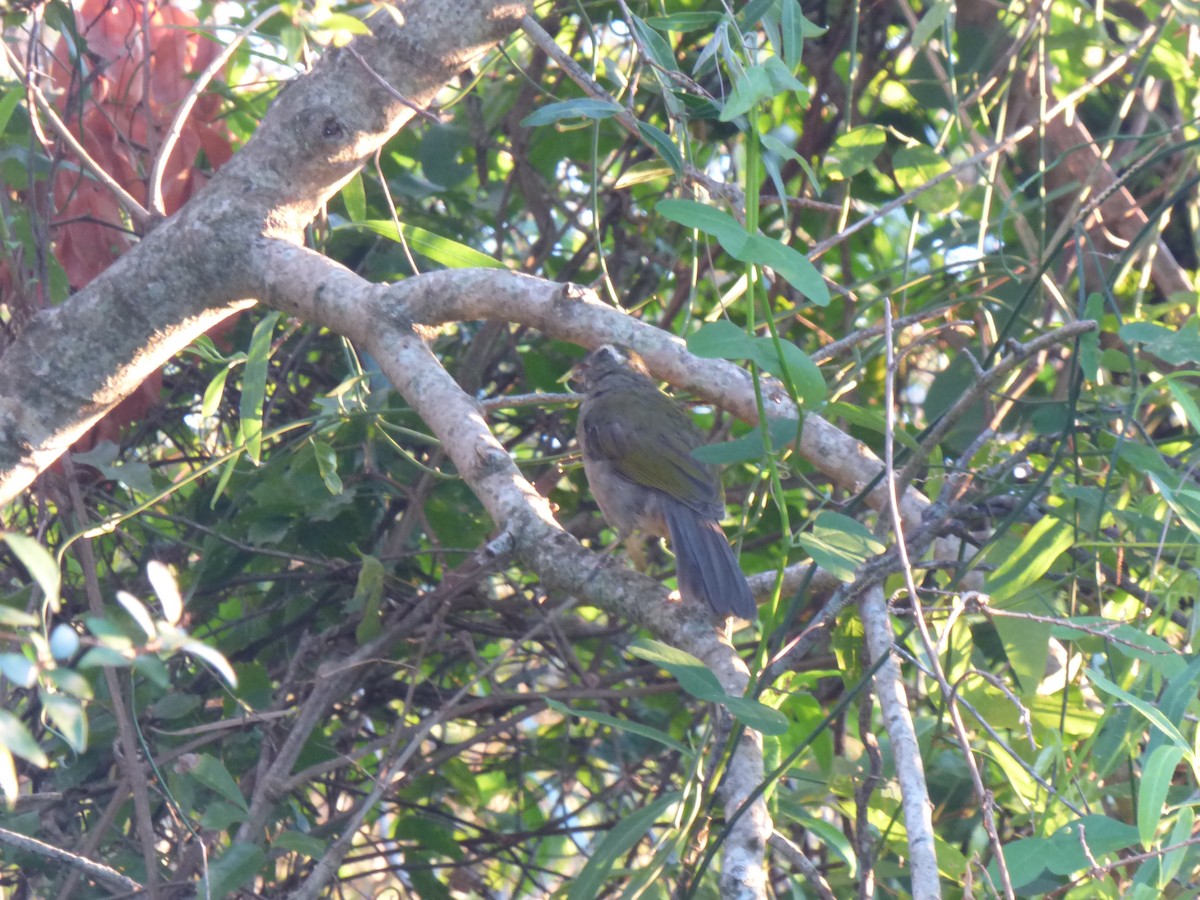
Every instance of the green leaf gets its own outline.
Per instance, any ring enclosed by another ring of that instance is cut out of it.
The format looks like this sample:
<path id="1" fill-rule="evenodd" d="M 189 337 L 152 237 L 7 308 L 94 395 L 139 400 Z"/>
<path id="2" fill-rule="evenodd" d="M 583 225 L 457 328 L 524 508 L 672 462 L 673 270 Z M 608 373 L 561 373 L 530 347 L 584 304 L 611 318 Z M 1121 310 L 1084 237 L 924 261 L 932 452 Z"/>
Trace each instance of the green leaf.
<path id="1" fill-rule="evenodd" d="M 20 785 L 17 775 L 13 755 L 0 742 L 0 790 L 3 794 L 6 802 L 10 807 L 15 804 L 20 792 Z"/>
<path id="2" fill-rule="evenodd" d="M 764 235 L 748 235 L 737 249 L 721 245 L 734 257 L 739 260 L 769 267 L 807 297 L 814 304 L 824 307 L 830 303 L 830 293 L 824 279 L 814 265 L 801 253 L 794 248 Z"/>
<path id="3" fill-rule="evenodd" d="M 94 693 L 90 681 L 74 669 L 66 668 L 55 668 L 43 671 L 44 681 L 60 691 L 83 700 L 93 699 Z"/>
<path id="4" fill-rule="evenodd" d="M 230 368 L 224 368 L 219 371 L 210 382 L 204 393 L 201 406 L 200 415 L 205 418 L 213 417 L 218 410 L 230 370 Z"/>
<path id="5" fill-rule="evenodd" d="M 1047 623 L 1009 616 L 996 616 L 992 619 L 1010 664 L 1022 690 L 1027 694 L 1035 692 L 1046 673 L 1046 663 L 1049 652 L 1049 642 L 1053 626 Z M 1045 600 L 1035 591 L 1006 605 L 1006 610 L 1035 613 L 1044 608 Z"/>
<path id="6" fill-rule="evenodd" d="M 1187 529 L 1195 535 L 1200 535 L 1200 492 L 1195 491 L 1184 488 L 1172 488 L 1158 475 L 1152 471 L 1147 473 L 1168 505 Z"/>
<path id="7" fill-rule="evenodd" d="M 1161 894 L 1178 873 L 1189 848 L 1183 845 L 1192 838 L 1195 816 L 1191 806 L 1184 806 L 1180 810 L 1170 836 L 1165 845 L 1178 848 L 1165 853 L 1161 861 L 1157 884 Z"/>
<path id="8" fill-rule="evenodd" d="M 320 859 L 324 854 L 328 846 L 327 842 L 311 835 L 289 830 L 279 833 L 271 842 L 272 849 L 285 850 L 299 853 L 311 859 Z"/>
<path id="9" fill-rule="evenodd" d="M 245 821 L 247 814 L 244 810 L 232 804 L 219 800 L 214 800 L 204 804 L 203 811 L 200 821 L 201 826 L 207 829 L 215 831 L 224 831 L 234 824 Z"/>
<path id="10" fill-rule="evenodd" d="M 670 791 L 648 805 L 621 818 L 617 824 L 594 849 L 588 862 L 571 882 L 567 892 L 567 900 L 591 900 L 602 895 L 604 883 L 612 869 L 629 851 L 639 843 L 653 825 L 672 808 L 682 801 L 682 793 Z"/>
<path id="11" fill-rule="evenodd" d="M 755 354 L 756 350 L 755 338 L 728 320 L 721 319 L 714 322 L 707 323 L 687 338 L 687 345 L 689 352 L 698 357 L 734 360 L 749 358 Z"/>
<path id="12" fill-rule="evenodd" d="M 950 170 L 950 164 L 929 146 L 919 144 L 897 150 L 892 159 L 893 173 L 900 188 L 906 193 L 925 186 L 935 178 Z M 959 186 L 953 178 L 948 178 L 917 195 L 913 201 L 918 209 L 932 215 L 943 215 L 957 208 L 961 196 Z"/>
<path id="13" fill-rule="evenodd" d="M 668 134 L 655 126 L 639 121 L 638 128 L 641 135 L 658 153 L 670 166 L 675 175 L 681 175 L 683 171 L 683 160 L 679 150 Z"/>
<path id="14" fill-rule="evenodd" d="M 238 684 L 237 676 L 225 656 L 215 649 L 196 639 L 187 639 L 182 646 L 183 651 L 207 664 L 217 672 L 232 688 L 236 689 Z"/>
<path id="15" fill-rule="evenodd" d="M 117 600 L 148 638 L 152 639 L 156 636 L 157 630 L 153 620 L 144 604 L 137 598 L 125 591 L 118 591 L 116 595 Z"/>
<path id="16" fill-rule="evenodd" d="M 796 542 L 807 551 L 815 563 L 847 584 L 854 580 L 858 567 L 872 557 L 885 551 L 886 547 L 874 537 L 868 528 L 860 522 L 842 514 L 826 510 L 817 514 L 811 532 L 797 536 Z"/>
<path id="17" fill-rule="evenodd" d="M 993 603 L 1001 602 L 1029 587 L 1042 577 L 1074 541 L 1074 528 L 1072 524 L 1049 513 L 1030 529 L 1017 548 L 1000 562 L 995 570 L 986 577 L 985 588 Z"/>
<path id="18" fill-rule="evenodd" d="M 721 122 L 729 122 L 751 111 L 759 101 L 773 97 L 777 91 L 766 69 L 756 64 L 739 74 L 735 82 L 734 88 L 719 117 Z"/>
<path id="19" fill-rule="evenodd" d="M 595 722 L 609 727 L 617 731 L 637 735 L 651 740 L 684 754 L 691 752 L 687 746 L 660 730 L 638 723 L 620 719 L 598 711 L 573 709 L 558 701 L 551 699 L 546 699 L 547 706 L 565 716 L 573 717 Z"/>
<path id="20" fill-rule="evenodd" d="M 0 96 L 0 134 L 4 134 L 8 123 L 17 106 L 24 97 L 24 92 L 14 83 L 10 82 L 11 87 Z"/>
<path id="21" fill-rule="evenodd" d="M 413 251 L 447 268 L 485 268 L 502 269 L 506 267 L 502 263 L 483 253 L 457 241 L 438 235 L 416 226 L 403 225 L 404 239 Z M 395 242 L 401 242 L 400 234 L 391 220 L 366 220 L 338 228 L 364 228 Z"/>
<path id="22" fill-rule="evenodd" d="M 88 720 L 85 712 L 78 700 L 61 694 L 50 693 L 44 690 L 38 690 L 43 708 L 54 726 L 74 752 L 81 753 L 87 750 L 88 736 Z"/>
<path id="23" fill-rule="evenodd" d="M 839 136 L 832 144 L 823 164 L 827 176 L 835 180 L 846 180 L 867 169 L 874 161 L 886 144 L 886 131 L 878 125 L 865 125 L 853 129 Z"/>
<path id="24" fill-rule="evenodd" d="M 384 591 L 384 567 L 378 558 L 364 553 L 352 602 L 354 610 L 362 610 L 362 616 L 356 628 L 356 638 L 359 645 L 364 644 L 381 633 L 382 626 L 381 603 Z"/>
<path id="25" fill-rule="evenodd" d="M 766 455 L 766 447 L 761 430 L 756 428 L 747 434 L 729 441 L 706 445 L 692 449 L 692 456 L 700 461 L 714 465 L 723 465 L 764 459 Z M 776 450 L 797 440 L 798 421 L 793 419 L 770 419 L 768 425 L 772 448 Z"/>
<path id="26" fill-rule="evenodd" d="M 667 71 L 678 71 L 678 67 L 673 50 L 668 42 L 656 31 L 638 16 L 631 14 L 631 19 L 633 27 L 650 57 L 659 67 Z"/>
<path id="27" fill-rule="evenodd" d="M 198 891 L 198 896 L 227 897 L 251 880 L 259 871 L 267 861 L 266 853 L 256 845 L 248 843 L 234 843 L 224 854 L 209 866 L 208 872 Z"/>
<path id="28" fill-rule="evenodd" d="M 366 202 L 364 186 L 361 171 L 356 173 L 342 188 L 341 195 L 348 215 L 351 221 L 358 222 L 366 219 Z"/>
<path id="29" fill-rule="evenodd" d="M 260 459 L 262 446 L 263 414 L 272 335 L 276 324 L 281 315 L 280 311 L 271 311 L 257 324 L 252 334 L 243 376 L 239 409 L 241 420 L 241 434 L 248 456 L 257 463 Z"/>
<path id="30" fill-rule="evenodd" d="M 600 120 L 611 117 L 623 112 L 623 107 L 612 101 L 589 98 L 575 98 L 570 100 L 553 103 L 540 108 L 524 118 L 520 124 L 525 127 L 534 127 L 549 124 L 566 119 L 575 119 L 582 118 Z"/>
<path id="31" fill-rule="evenodd" d="M 1200 681 L 1200 655 L 1194 655 L 1190 660 L 1186 668 L 1176 674 L 1171 676 L 1163 690 L 1156 705 L 1169 722 L 1183 722 L 1190 703 L 1197 697 L 1197 685 Z M 1166 736 L 1159 732 L 1153 732 L 1147 742 L 1145 751 L 1149 753 L 1166 740 Z"/>
<path id="32" fill-rule="evenodd" d="M 630 645 L 629 651 L 633 655 L 660 666 L 676 678 L 685 691 L 702 701 L 724 704 L 731 714 L 749 727 L 769 735 L 785 734 L 789 726 L 787 719 L 780 712 L 751 699 L 727 695 L 714 674 L 699 660 L 689 654 L 658 641 L 639 639 Z"/>
<path id="33" fill-rule="evenodd" d="M 681 33 L 685 33 L 698 30 L 709 30 L 718 24 L 725 16 L 724 12 L 716 11 L 686 11 L 663 16 L 648 17 L 644 20 L 645 24 L 659 31 Z"/>
<path id="34" fill-rule="evenodd" d="M 203 784 L 244 811 L 249 811 L 245 799 L 237 783 L 223 763 L 211 754 L 199 754 L 194 764 L 189 768 L 188 773 Z"/>
<path id="35" fill-rule="evenodd" d="M 337 471 L 337 454 L 330 445 L 315 439 L 310 439 L 319 472 L 326 487 L 332 495 L 340 495 L 343 490 L 343 483 Z"/>
<path id="36" fill-rule="evenodd" d="M 29 628 L 38 626 L 39 620 L 37 616 L 24 610 L 11 607 L 0 603 L 0 626 L 19 628 Z"/>
<path id="37" fill-rule="evenodd" d="M 1137 827 L 1143 848 L 1148 851 L 1153 847 L 1157 831 L 1162 819 L 1162 811 L 1177 768 L 1185 752 L 1178 746 L 1164 744 L 1152 751 L 1143 765 L 1138 794 L 1137 813 Z"/>
<path id="38" fill-rule="evenodd" d="M 0 709 L 0 747 L 40 768 L 49 766 L 49 759 L 27 728 L 18 718 L 5 710 Z"/>
<path id="39" fill-rule="evenodd" d="M 164 617 L 169 624 L 176 625 L 182 617 L 183 609 L 183 601 L 175 575 L 168 566 L 157 560 L 152 560 L 146 564 L 146 574 L 163 611 Z"/>
<path id="40" fill-rule="evenodd" d="M 751 357 L 761 368 L 783 381 L 786 375 L 795 389 L 802 406 L 812 408 L 820 405 L 826 397 L 826 384 L 819 368 L 804 351 L 789 341 L 781 340 L 777 348 L 772 338 L 765 336 L 754 340 L 754 351 Z"/>
<path id="41" fill-rule="evenodd" d="M 1176 332 L 1157 324 L 1146 322 L 1132 322 L 1121 327 L 1118 331 L 1119 337 L 1126 342 L 1148 344 L 1148 350 L 1156 357 L 1172 365 L 1179 365 L 1200 361 L 1200 321 L 1191 316 Z"/>
<path id="42" fill-rule="evenodd" d="M 38 670 L 36 664 L 20 653 L 6 652 L 0 654 L 0 673 L 17 687 L 29 689 L 36 683 Z"/>
<path id="43" fill-rule="evenodd" d="M 910 42 L 913 52 L 921 49 L 925 44 L 936 32 L 940 30 L 950 10 L 950 0 L 934 0 L 925 13 L 914 28 Z"/>
<path id="44" fill-rule="evenodd" d="M 21 534 L 5 532 L 0 534 L 18 559 L 41 589 L 46 599 L 46 603 L 55 613 L 60 609 L 61 572 L 52 555 L 34 539 Z"/>
<path id="45" fill-rule="evenodd" d="M 659 202 L 655 208 L 657 213 L 667 219 L 716 237 L 723 247 L 732 254 L 729 247 L 736 247 L 739 251 L 749 236 L 743 226 L 729 214 L 697 201 L 677 199 L 668 199 Z"/>
<path id="46" fill-rule="evenodd" d="M 1180 750 L 1183 756 L 1190 758 L 1192 753 L 1189 743 L 1176 726 L 1154 705 L 1119 687 L 1096 668 L 1092 667 L 1085 671 L 1086 676 L 1095 686 L 1108 693 L 1125 701 L 1171 741 L 1175 748 Z"/>
<path id="47" fill-rule="evenodd" d="M 1168 376 L 1164 380 L 1174 400 L 1183 411 L 1188 422 L 1194 431 L 1200 432 L 1200 409 L 1188 388 L 1186 381 L 1182 380 L 1181 373 L 1174 376 Z M 1182 376 L 1189 380 L 1192 376 Z"/>
<path id="48" fill-rule="evenodd" d="M 775 56 L 769 56 L 764 61 L 762 65 L 767 74 L 776 95 L 780 95 L 790 92 L 801 94 L 806 99 L 809 94 L 809 90 L 803 82 L 799 81 L 782 59 Z"/>

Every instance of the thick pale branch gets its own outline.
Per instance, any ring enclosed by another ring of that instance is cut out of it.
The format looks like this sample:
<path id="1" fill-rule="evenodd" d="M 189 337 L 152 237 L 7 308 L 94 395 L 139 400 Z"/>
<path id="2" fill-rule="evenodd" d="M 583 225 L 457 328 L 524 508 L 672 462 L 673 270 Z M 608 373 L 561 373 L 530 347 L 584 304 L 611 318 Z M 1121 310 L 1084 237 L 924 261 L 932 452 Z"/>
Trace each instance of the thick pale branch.
<path id="1" fill-rule="evenodd" d="M 892 628 L 882 588 L 876 587 L 869 590 L 860 601 L 859 609 L 865 632 L 865 640 L 872 664 L 881 660 L 872 680 L 890 742 L 900 788 L 909 848 L 913 898 L 932 900 L 941 896 L 939 882 L 931 808 L 919 746 L 899 668 L 892 646 Z"/>
<path id="2" fill-rule="evenodd" d="M 461 269 L 426 274 L 376 291 L 386 294 L 388 301 L 415 325 L 438 326 L 456 321 L 485 319 L 515 322 L 534 327 L 546 335 L 592 348 L 606 342 L 619 342 L 639 351 L 655 375 L 718 405 L 746 422 L 758 421 L 751 376 L 743 369 L 725 361 L 700 359 L 688 353 L 683 341 L 598 300 L 591 291 L 528 276 L 489 269 Z M 277 243 L 269 249 L 274 271 L 285 272 L 312 297 L 303 310 L 292 294 L 260 292 L 267 302 L 307 318 L 305 308 L 317 312 L 319 322 L 337 331 L 361 300 L 361 282 L 353 273 L 312 252 Z M 819 416 L 806 414 L 798 452 L 837 484 L 854 492 L 879 479 L 883 464 L 869 449 Z M 797 414 L 781 385 L 771 382 L 763 396 L 769 417 L 795 418 Z M 917 491 L 908 491 L 900 504 L 906 526 L 917 526 L 929 502 Z M 874 509 L 886 509 L 887 495 L 880 484 L 867 497 Z"/>
<path id="3" fill-rule="evenodd" d="M 611 562 L 601 564 L 555 521 L 547 500 L 527 481 L 488 428 L 478 403 L 466 394 L 432 354 L 396 293 L 401 286 L 381 289 L 313 253 L 294 253 L 289 245 L 277 244 L 269 255 L 278 278 L 265 285 L 261 295 L 280 308 L 329 327 L 360 343 L 436 436 L 468 485 L 509 539 L 513 550 L 554 593 L 575 595 L 647 628 L 659 638 L 701 659 L 715 673 L 727 693 L 740 696 L 748 684 L 748 670 L 724 634 L 714 628 L 709 611 L 692 604 L 672 603 L 660 584 Z M 726 842 L 722 882 L 734 896 L 764 897 L 765 877 L 762 862 L 772 822 L 761 797 L 732 827 Z M 739 809 L 763 779 L 762 737 L 747 730 L 732 755 L 723 785 L 723 802 L 728 810 Z M 312 266 L 295 268 L 305 258 Z M 493 272 L 500 279 L 516 277 Z"/>
<path id="4" fill-rule="evenodd" d="M 381 76 L 412 104 L 424 107 L 468 63 L 517 27 L 527 8 L 518 0 L 410 0 L 399 5 L 403 26 L 381 9 L 368 19 L 374 34 L 354 40 L 355 53 L 331 49 L 309 73 L 286 86 L 249 142 L 184 209 L 148 233 L 139 245 L 66 302 L 37 316 L 0 359 L 0 504 L 9 502 L 115 404 L 133 392 L 146 377 L 195 338 L 248 303 L 262 277 L 255 251 L 264 235 L 297 242 L 324 202 L 414 114 L 373 79 Z"/>

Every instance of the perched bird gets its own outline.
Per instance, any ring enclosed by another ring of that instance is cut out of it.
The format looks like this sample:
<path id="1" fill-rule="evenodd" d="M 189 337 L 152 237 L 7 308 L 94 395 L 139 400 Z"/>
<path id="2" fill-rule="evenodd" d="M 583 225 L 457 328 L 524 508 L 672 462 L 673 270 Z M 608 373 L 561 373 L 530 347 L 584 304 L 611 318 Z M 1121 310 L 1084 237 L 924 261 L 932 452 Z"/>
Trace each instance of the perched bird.
<path id="1" fill-rule="evenodd" d="M 704 601 L 719 615 L 754 620 L 758 612 L 747 583 L 719 522 L 725 513 L 723 489 L 716 469 L 692 456 L 691 451 L 703 443 L 702 435 L 684 410 L 656 386 L 639 355 L 618 345 L 602 345 L 575 368 L 585 390 L 576 428 L 589 486 L 606 520 L 626 539 L 634 529 L 669 539 L 676 558 L 679 589 L 684 596 Z"/>

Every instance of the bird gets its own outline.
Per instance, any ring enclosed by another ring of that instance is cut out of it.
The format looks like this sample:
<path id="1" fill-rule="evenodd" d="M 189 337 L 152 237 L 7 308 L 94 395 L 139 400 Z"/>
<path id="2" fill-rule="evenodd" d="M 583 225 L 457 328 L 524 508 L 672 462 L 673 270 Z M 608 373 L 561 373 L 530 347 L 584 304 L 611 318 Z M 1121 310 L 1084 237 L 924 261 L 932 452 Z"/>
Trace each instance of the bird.
<path id="1" fill-rule="evenodd" d="M 604 344 L 575 366 L 574 375 L 583 388 L 576 434 L 589 487 L 606 521 L 626 540 L 635 530 L 668 539 L 676 558 L 677 580 L 682 596 L 706 603 L 719 616 L 755 620 L 758 612 L 745 577 L 720 525 L 725 513 L 724 493 L 717 469 L 693 456 L 691 451 L 704 443 L 702 434 L 681 406 L 657 387 L 639 354 L 619 344 Z"/>

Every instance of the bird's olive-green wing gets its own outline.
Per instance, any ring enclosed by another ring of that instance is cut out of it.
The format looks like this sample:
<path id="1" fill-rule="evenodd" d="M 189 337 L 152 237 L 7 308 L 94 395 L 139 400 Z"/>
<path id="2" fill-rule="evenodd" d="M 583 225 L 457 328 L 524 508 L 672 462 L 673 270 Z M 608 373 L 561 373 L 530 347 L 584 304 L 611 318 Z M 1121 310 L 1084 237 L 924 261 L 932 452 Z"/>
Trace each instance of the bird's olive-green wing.
<path id="1" fill-rule="evenodd" d="M 628 393 L 596 397 L 583 421 L 588 456 L 611 461 L 622 476 L 635 483 L 656 489 L 706 515 L 720 519 L 724 513 L 723 491 L 716 470 L 691 455 L 692 450 L 704 442 L 689 417 L 663 394 L 650 394 L 630 406 Z"/>

